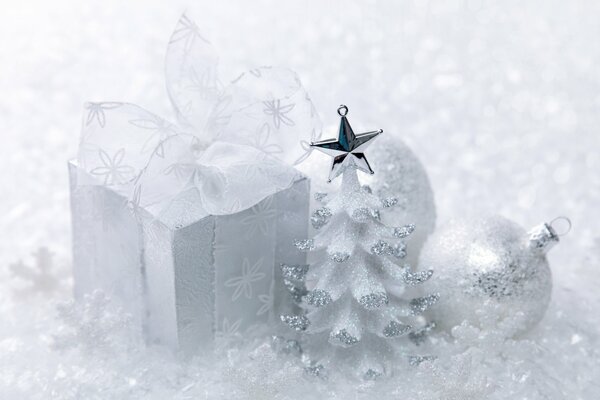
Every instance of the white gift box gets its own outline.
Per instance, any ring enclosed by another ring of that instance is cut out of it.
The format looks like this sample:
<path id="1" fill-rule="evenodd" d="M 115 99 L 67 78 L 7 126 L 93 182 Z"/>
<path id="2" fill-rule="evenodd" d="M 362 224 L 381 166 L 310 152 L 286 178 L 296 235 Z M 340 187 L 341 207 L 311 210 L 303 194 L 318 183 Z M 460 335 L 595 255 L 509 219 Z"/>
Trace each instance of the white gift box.
<path id="1" fill-rule="evenodd" d="M 297 75 L 286 68 L 258 67 L 222 82 L 216 49 L 201 34 L 195 23 L 184 14 L 173 32 L 166 53 L 166 82 L 176 121 L 171 122 L 134 104 L 121 102 L 96 102 L 86 104 L 77 159 L 69 163 L 73 228 L 75 293 L 77 297 L 101 288 L 131 314 L 150 342 L 160 343 L 189 354 L 212 349 L 216 339 L 256 332 L 252 327 L 276 321 L 275 316 L 294 306 L 281 279 L 279 263 L 305 264 L 305 256 L 293 247 L 293 239 L 306 237 L 309 212 L 309 181 L 292 166 L 307 158 L 311 151 L 309 141 L 318 139 L 321 126 L 313 106 Z"/>
<path id="2" fill-rule="evenodd" d="M 308 178 L 300 177 L 287 189 L 274 193 L 250 208 L 227 215 L 210 215 L 202 209 L 197 190 L 190 190 L 180 196 L 167 213 L 157 216 L 145 208 L 132 213 L 128 198 L 106 186 L 90 184 L 85 172 L 73 160 L 69 164 L 72 212 L 75 294 L 78 298 L 100 288 L 131 314 L 150 342 L 163 344 L 191 355 L 213 348 L 216 338 L 246 333 L 257 324 L 265 325 L 277 322 L 276 316 L 294 306 L 281 279 L 280 263 L 305 263 L 305 255 L 293 246 L 293 239 L 306 237 L 310 191 Z"/>

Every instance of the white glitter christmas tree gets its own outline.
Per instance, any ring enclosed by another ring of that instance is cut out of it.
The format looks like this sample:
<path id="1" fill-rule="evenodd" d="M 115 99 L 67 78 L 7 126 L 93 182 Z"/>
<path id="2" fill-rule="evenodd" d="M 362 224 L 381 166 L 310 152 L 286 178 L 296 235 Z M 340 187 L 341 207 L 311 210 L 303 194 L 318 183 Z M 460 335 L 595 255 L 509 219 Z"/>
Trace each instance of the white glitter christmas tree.
<path id="1" fill-rule="evenodd" d="M 429 270 L 416 273 L 403 260 L 407 254 L 405 240 L 416 228 L 412 224 L 396 227 L 387 226 L 381 222 L 381 214 L 399 202 L 396 198 L 379 198 L 366 186 L 361 186 L 356 170 L 373 173 L 363 151 L 382 130 L 355 135 L 346 117 L 348 107 L 342 106 L 338 109 L 341 119 L 338 138 L 314 143 L 313 147 L 334 157 L 329 181 L 342 174 L 342 186 L 334 196 L 319 194 L 316 199 L 324 205 L 315 211 L 311 219 L 314 228 L 320 230 L 314 238 L 295 241 L 298 250 L 315 252 L 315 262 L 310 265 L 281 265 L 286 285 L 304 311 L 303 315 L 282 315 L 281 320 L 292 328 L 307 334 L 307 349 L 312 355 L 311 373 L 319 374 L 328 368 L 348 367 L 356 374 L 366 379 L 374 379 L 391 371 L 390 364 L 398 359 L 399 338 L 410 335 L 415 342 L 419 340 L 424 328 L 421 314 L 438 301 L 439 295 L 416 296 L 414 287 L 428 280 L 434 272 Z"/>

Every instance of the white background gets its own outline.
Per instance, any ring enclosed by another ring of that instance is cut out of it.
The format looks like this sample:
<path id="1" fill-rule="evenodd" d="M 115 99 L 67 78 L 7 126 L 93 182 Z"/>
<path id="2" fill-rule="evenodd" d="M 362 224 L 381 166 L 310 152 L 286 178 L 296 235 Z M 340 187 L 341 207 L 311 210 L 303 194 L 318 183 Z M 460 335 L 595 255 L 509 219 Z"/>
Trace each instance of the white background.
<path id="1" fill-rule="evenodd" d="M 172 115 L 164 86 L 163 59 L 167 41 L 181 13 L 186 10 L 220 52 L 225 81 L 258 64 L 285 66 L 297 71 L 330 133 L 335 130 L 337 105 L 343 102 L 353 109 L 352 125 L 357 131 L 376 126 L 402 138 L 418 155 L 428 171 L 436 196 L 439 223 L 474 209 L 501 213 L 527 228 L 562 214 L 571 217 L 574 229 L 550 255 L 555 277 L 555 302 L 575 301 L 568 313 L 597 322 L 600 246 L 599 213 L 600 191 L 600 3 L 592 1 L 356 1 L 222 1 L 216 2 L 152 1 L 0 1 L 0 291 L 3 297 L 1 339 L 10 337 L 26 304 L 12 302 L 10 289 L 15 283 L 8 266 L 41 246 L 49 247 L 68 279 L 70 259 L 70 225 L 66 161 L 76 154 L 84 101 L 131 101 L 170 119 Z M 69 297 L 68 284 L 61 297 Z"/>

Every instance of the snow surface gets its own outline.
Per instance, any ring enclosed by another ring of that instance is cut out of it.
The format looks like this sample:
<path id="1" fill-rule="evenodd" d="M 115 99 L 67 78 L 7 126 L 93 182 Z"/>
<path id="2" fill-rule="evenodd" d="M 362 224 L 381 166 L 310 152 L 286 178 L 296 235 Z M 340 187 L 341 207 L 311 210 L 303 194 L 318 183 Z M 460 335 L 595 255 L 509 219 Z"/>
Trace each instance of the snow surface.
<path id="1" fill-rule="evenodd" d="M 0 189 L 0 399 L 143 399 L 248 398 L 597 399 L 600 394 L 600 295 L 600 234 L 597 228 L 600 199 L 600 133 L 598 129 L 600 101 L 600 3 L 592 1 L 373 1 L 222 2 L 146 1 L 22 1 L 11 3 L 2 0 L 0 15 Z M 573 222 L 573 231 L 549 254 L 555 284 L 552 303 L 544 321 L 524 339 L 503 340 L 503 328 L 492 323 L 482 331 L 464 325 L 436 338 L 438 361 L 400 369 L 393 379 L 371 383 L 349 382 L 335 375 L 325 381 L 306 377 L 293 358 L 277 357 L 267 344 L 251 343 L 213 359 L 180 360 L 161 348 L 146 348 L 128 325 L 128 319 L 99 294 L 78 305 L 71 303 L 70 230 L 66 160 L 76 153 L 83 101 L 131 101 L 169 118 L 171 112 L 164 87 L 163 60 L 167 39 L 185 8 L 221 52 L 221 67 L 231 78 L 253 65 L 287 65 L 299 73 L 330 133 L 335 129 L 337 104 L 344 103 L 350 106 L 355 130 L 377 126 L 405 140 L 425 164 L 435 190 L 439 223 L 474 209 L 500 213 L 527 227 L 567 214 Z M 44 246 L 54 253 L 54 258 L 30 256 Z"/>

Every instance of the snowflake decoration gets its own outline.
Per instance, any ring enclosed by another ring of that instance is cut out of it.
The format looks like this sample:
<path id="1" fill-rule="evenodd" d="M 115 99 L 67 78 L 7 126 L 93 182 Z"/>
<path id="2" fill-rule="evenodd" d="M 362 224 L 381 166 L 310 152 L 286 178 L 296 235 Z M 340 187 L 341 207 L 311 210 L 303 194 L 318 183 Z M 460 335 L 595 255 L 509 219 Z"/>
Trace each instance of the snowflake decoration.
<path id="1" fill-rule="evenodd" d="M 283 153 L 283 149 L 278 144 L 269 143 L 271 134 L 271 127 L 268 123 L 264 123 L 257 131 L 256 134 L 252 136 L 251 143 L 248 143 L 265 153 L 270 155 L 274 155 Z"/>
<path id="2" fill-rule="evenodd" d="M 247 227 L 246 237 L 251 237 L 258 232 L 265 237 L 268 233 L 270 225 L 270 221 L 277 216 L 277 210 L 272 207 L 273 198 L 270 197 L 254 206 L 250 210 L 250 214 L 244 217 L 241 221 L 242 225 Z"/>
<path id="3" fill-rule="evenodd" d="M 99 176 L 104 177 L 104 185 L 123 184 L 130 180 L 135 171 L 134 167 L 122 164 L 125 156 L 125 149 L 121 148 L 111 157 L 107 152 L 101 149 L 99 151 L 99 157 L 103 165 L 92 169 L 89 173 Z"/>
<path id="4" fill-rule="evenodd" d="M 234 341 L 239 340 L 241 328 L 243 320 L 242 319 L 238 319 L 231 323 L 227 317 L 226 317 L 222 319 L 221 329 L 216 331 L 216 345 L 215 349 L 218 353 L 224 351 L 230 347 Z"/>
<path id="5" fill-rule="evenodd" d="M 143 145 L 141 151 L 142 154 L 152 150 L 160 157 L 164 157 L 164 150 L 163 146 L 158 144 L 163 142 L 167 138 L 176 134 L 176 130 L 175 126 L 164 119 L 155 115 L 153 118 L 145 119 L 138 119 L 130 120 L 129 123 L 139 128 L 152 131 L 153 132 L 148 138 Z"/>
<path id="6" fill-rule="evenodd" d="M 202 100 L 217 100 L 222 96 L 223 88 L 219 80 L 213 79 L 213 75 L 209 69 L 202 71 L 202 73 L 198 73 L 197 69 L 191 66 L 190 71 L 190 84 L 186 86 L 188 89 L 198 93 Z"/>
<path id="7" fill-rule="evenodd" d="M 172 44 L 182 40 L 184 41 L 184 49 L 187 53 L 191 50 L 194 44 L 197 39 L 201 40 L 206 43 L 210 43 L 206 39 L 201 36 L 199 28 L 195 22 L 191 20 L 185 15 L 183 15 L 168 44 Z"/>
<path id="8" fill-rule="evenodd" d="M 26 264 L 21 260 L 10 265 L 10 269 L 14 277 L 29 283 L 26 289 L 18 291 L 22 294 L 33 293 L 39 293 L 48 294 L 53 293 L 59 290 L 61 285 L 61 279 L 56 273 L 52 260 L 53 254 L 45 247 L 40 247 L 33 255 L 35 263 L 33 267 Z"/>
<path id="9" fill-rule="evenodd" d="M 262 315 L 266 313 L 270 313 L 273 308 L 274 299 L 273 288 L 274 281 L 272 281 L 271 286 L 268 293 L 259 295 L 258 299 L 261 304 L 261 306 L 258 310 L 256 314 L 258 316 Z"/>
<path id="10" fill-rule="evenodd" d="M 264 279 L 266 275 L 261 269 L 263 265 L 263 258 L 261 258 L 251 266 L 248 258 L 244 258 L 242 265 L 242 275 L 230 279 L 225 282 L 225 287 L 233 287 L 234 291 L 232 295 L 232 301 L 238 300 L 242 294 L 248 299 L 253 298 L 253 283 Z"/>
<path id="11" fill-rule="evenodd" d="M 73 300 L 61 304 L 57 307 L 58 317 L 63 323 L 62 327 L 53 337 L 54 341 L 53 347 L 60 350 L 78 348 L 91 353 L 99 352 L 104 353 L 111 350 L 120 351 L 124 347 L 130 346 L 140 339 L 139 333 L 132 329 L 132 322 L 131 317 L 112 305 L 110 299 L 101 291 L 97 290 L 91 294 L 85 295 L 82 301 L 78 302 Z"/>
<path id="12" fill-rule="evenodd" d="M 229 107 L 232 102 L 232 97 L 223 95 L 217 102 L 214 107 L 210 115 L 207 125 L 206 129 L 210 131 L 219 132 L 226 126 L 230 123 L 232 116 L 231 112 L 229 109 Z"/>
<path id="13" fill-rule="evenodd" d="M 165 175 L 169 175 L 173 174 L 180 183 L 184 181 L 189 180 L 192 175 L 195 177 L 194 172 L 196 171 L 197 165 L 190 163 L 174 163 L 165 168 L 164 173 Z"/>
<path id="14" fill-rule="evenodd" d="M 97 121 L 100 127 L 104 128 L 106 124 L 106 115 L 104 111 L 114 109 L 120 107 L 123 103 L 113 102 L 105 102 L 101 103 L 87 103 L 85 107 L 88 111 L 85 124 L 88 127 L 93 121 Z"/>
<path id="15" fill-rule="evenodd" d="M 264 108 L 264 113 L 272 116 L 274 125 L 278 130 L 282 124 L 290 126 L 294 126 L 296 124 L 294 122 L 287 114 L 291 112 L 295 106 L 295 104 L 282 105 L 281 100 L 277 99 L 278 100 L 267 101 L 263 102 Z"/>
<path id="16" fill-rule="evenodd" d="M 293 166 L 298 165 L 306 160 L 312 153 L 314 149 L 310 144 L 318 140 L 321 136 L 322 132 L 318 134 L 317 134 L 315 129 L 313 129 L 312 132 L 311 137 L 311 141 L 302 140 L 300 141 L 300 145 L 304 152 L 298 159 L 294 161 Z"/>

